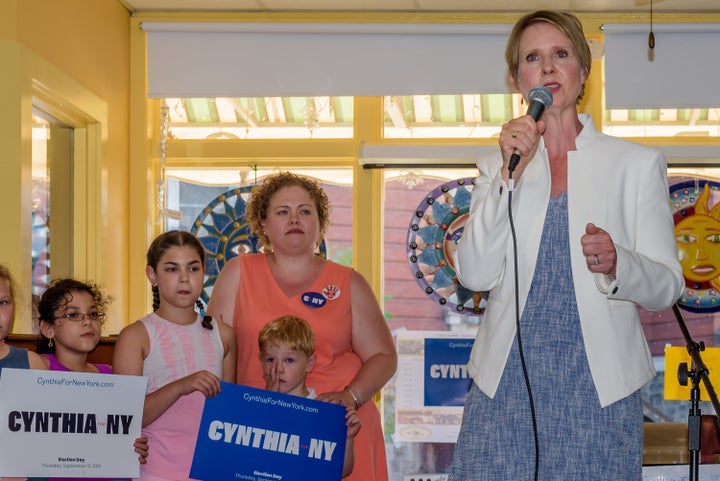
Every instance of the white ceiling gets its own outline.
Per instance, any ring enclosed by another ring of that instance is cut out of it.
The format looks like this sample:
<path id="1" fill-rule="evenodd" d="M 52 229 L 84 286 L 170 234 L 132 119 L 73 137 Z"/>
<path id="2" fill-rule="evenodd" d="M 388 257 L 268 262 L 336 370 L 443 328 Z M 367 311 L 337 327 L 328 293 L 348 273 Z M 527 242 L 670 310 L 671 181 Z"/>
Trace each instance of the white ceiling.
<path id="1" fill-rule="evenodd" d="M 119 0 L 132 12 L 216 12 L 220 11 L 237 12 L 395 12 L 527 12 L 539 9 L 551 9 L 575 12 L 647 14 L 650 10 L 650 0 Z M 687 13 L 720 12 L 720 0 L 652 0 L 653 13 L 663 13 L 682 12 Z"/>

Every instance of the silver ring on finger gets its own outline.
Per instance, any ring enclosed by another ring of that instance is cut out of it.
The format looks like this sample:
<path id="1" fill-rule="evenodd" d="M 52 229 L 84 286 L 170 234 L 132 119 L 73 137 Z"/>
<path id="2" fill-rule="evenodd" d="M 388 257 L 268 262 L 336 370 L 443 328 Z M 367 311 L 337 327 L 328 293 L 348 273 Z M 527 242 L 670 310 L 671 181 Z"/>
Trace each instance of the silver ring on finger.
<path id="1" fill-rule="evenodd" d="M 598 256 L 599 255 L 594 255 L 594 259 L 593 261 L 596 266 L 600 264 L 600 262 Z"/>

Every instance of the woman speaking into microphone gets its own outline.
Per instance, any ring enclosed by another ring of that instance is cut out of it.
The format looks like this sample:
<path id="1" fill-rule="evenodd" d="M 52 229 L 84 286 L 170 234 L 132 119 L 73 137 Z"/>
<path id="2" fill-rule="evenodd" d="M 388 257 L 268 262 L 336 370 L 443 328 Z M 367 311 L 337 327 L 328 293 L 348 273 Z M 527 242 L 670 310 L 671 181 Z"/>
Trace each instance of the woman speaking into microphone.
<path id="1" fill-rule="evenodd" d="M 530 91 L 538 86 L 549 90 L 553 101 L 538 115 L 523 115 L 503 125 L 499 138 L 499 152 L 478 161 L 479 174 L 473 193 L 470 214 L 456 252 L 455 268 L 462 285 L 474 291 L 489 291 L 488 304 L 471 353 L 468 370 L 474 381 L 468 394 L 450 480 L 545 480 L 549 481 L 594 479 L 641 480 L 642 468 L 643 413 L 639 389 L 656 374 L 636 309 L 662 310 L 671 306 L 682 292 L 683 277 L 677 254 L 668 197 L 665 161 L 661 152 L 598 132 L 589 115 L 578 114 L 577 105 L 583 95 L 591 66 L 591 53 L 580 22 L 573 14 L 540 10 L 522 17 L 512 29 L 506 48 L 509 81 L 528 101 Z M 509 169 L 512 155 L 517 155 L 514 170 Z"/>

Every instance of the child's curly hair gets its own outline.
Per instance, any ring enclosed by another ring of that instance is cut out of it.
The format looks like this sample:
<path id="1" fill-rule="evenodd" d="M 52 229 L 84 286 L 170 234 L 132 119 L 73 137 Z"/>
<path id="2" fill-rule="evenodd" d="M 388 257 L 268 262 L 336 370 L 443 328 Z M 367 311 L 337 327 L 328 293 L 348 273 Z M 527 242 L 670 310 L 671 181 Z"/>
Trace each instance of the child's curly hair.
<path id="1" fill-rule="evenodd" d="M 57 279 L 51 282 L 50 286 L 42 295 L 37 306 L 39 321 L 49 324 L 54 324 L 56 311 L 69 303 L 73 297 L 73 293 L 80 292 L 85 292 L 91 295 L 99 314 L 105 315 L 109 304 L 112 300 L 98 285 L 91 281 L 81 281 L 74 279 L 69 278 L 65 279 Z M 39 354 L 55 352 L 55 346 L 50 344 L 50 339 L 44 336 L 41 331 L 38 339 L 36 342 L 36 350 Z"/>
<path id="2" fill-rule="evenodd" d="M 306 190 L 315 203 L 319 221 L 319 233 L 317 244 L 319 246 L 328 228 L 331 206 L 327 195 L 317 181 L 307 177 L 287 172 L 280 172 L 266 177 L 263 183 L 253 188 L 246 209 L 246 214 L 251 230 L 258 238 L 261 245 L 269 252 L 272 248 L 270 241 L 263 231 L 262 222 L 266 219 L 270 202 L 274 194 L 284 187 L 298 186 Z"/>

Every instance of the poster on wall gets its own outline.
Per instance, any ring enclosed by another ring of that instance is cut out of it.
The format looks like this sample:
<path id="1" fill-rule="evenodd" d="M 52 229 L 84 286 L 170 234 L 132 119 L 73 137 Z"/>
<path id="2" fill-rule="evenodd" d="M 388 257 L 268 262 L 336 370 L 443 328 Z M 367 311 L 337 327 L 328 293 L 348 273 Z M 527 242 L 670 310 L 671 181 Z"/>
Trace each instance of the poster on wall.
<path id="1" fill-rule="evenodd" d="M 455 443 L 458 437 L 466 394 L 471 382 L 466 366 L 475 336 L 473 332 L 467 331 L 456 332 L 440 331 L 398 331 L 396 335 L 398 356 L 398 366 L 396 378 L 396 427 L 394 436 L 395 442 Z"/>

